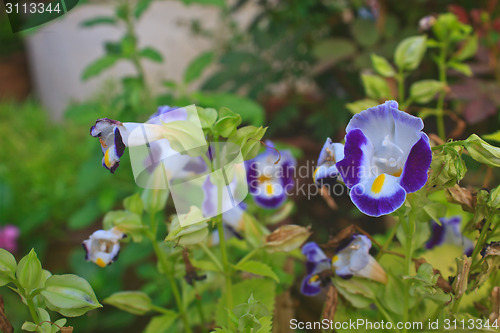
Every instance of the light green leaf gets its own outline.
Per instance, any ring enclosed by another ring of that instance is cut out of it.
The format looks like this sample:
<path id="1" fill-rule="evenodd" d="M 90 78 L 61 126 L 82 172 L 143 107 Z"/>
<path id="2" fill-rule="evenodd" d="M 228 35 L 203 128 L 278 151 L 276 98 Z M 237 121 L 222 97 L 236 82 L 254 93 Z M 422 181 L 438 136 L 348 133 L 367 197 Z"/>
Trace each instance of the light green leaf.
<path id="1" fill-rule="evenodd" d="M 202 74 L 205 69 L 212 63 L 215 54 L 211 51 L 202 53 L 202 54 L 193 60 L 188 66 L 185 72 L 184 77 L 184 83 L 188 84 L 199 78 Z"/>
<path id="2" fill-rule="evenodd" d="M 173 122 L 163 123 L 162 125 L 164 129 L 164 136 L 169 142 L 172 148 L 176 151 L 182 154 L 186 154 L 190 156 L 199 156 L 207 151 L 206 140 L 202 129 L 199 124 L 189 121 L 171 121 Z"/>
<path id="3" fill-rule="evenodd" d="M 90 78 L 98 75 L 103 71 L 113 66 L 113 65 L 121 58 L 115 55 L 106 55 L 96 60 L 87 66 L 84 70 L 82 74 L 82 80 L 86 80 Z"/>
<path id="4" fill-rule="evenodd" d="M 147 58 L 155 62 L 157 62 L 161 63 L 163 60 L 163 56 L 156 50 L 150 47 L 143 48 L 145 49 L 140 50 L 139 55 L 140 57 Z"/>
<path id="5" fill-rule="evenodd" d="M 500 167 L 500 148 L 491 145 L 485 141 L 475 134 L 472 134 L 466 141 L 466 148 L 472 158 L 477 161 L 484 164 L 494 167 Z"/>
<path id="6" fill-rule="evenodd" d="M 49 323 L 51 320 L 49 313 L 44 309 L 42 308 L 38 308 L 37 311 L 39 315 L 39 318 L 40 322 L 46 322 L 39 326 L 38 331 L 42 333 L 51 333 L 52 329 L 51 328 L 51 323 Z"/>
<path id="7" fill-rule="evenodd" d="M 313 51 L 314 56 L 320 60 L 330 61 L 335 63 L 344 59 L 348 58 L 356 52 L 356 47 L 349 39 L 345 38 L 331 38 L 319 42 L 314 46 Z"/>
<path id="8" fill-rule="evenodd" d="M 341 295 L 352 304 L 355 308 L 364 308 L 368 306 L 373 302 L 374 294 L 367 285 L 369 281 L 360 281 L 356 277 L 349 280 L 345 280 L 340 278 L 336 278 L 331 280 Z"/>
<path id="9" fill-rule="evenodd" d="M 234 267 L 238 270 L 239 270 L 271 278 L 275 280 L 275 281 L 279 283 L 279 279 L 275 272 L 273 271 L 271 267 L 263 263 L 249 260 L 250 261 L 247 261 Z"/>
<path id="10" fill-rule="evenodd" d="M 124 208 L 128 211 L 140 215 L 138 216 L 142 215 L 144 209 L 144 205 L 142 200 L 139 194 L 135 192 L 135 194 L 128 197 L 124 199 L 123 204 L 124 204 Z"/>
<path id="11" fill-rule="evenodd" d="M 169 232 L 164 241 L 171 241 L 179 244 L 185 246 L 197 244 L 205 240 L 209 236 L 208 223 L 199 221 L 206 220 L 198 207 L 192 206 L 190 211 L 184 216 L 183 216 L 186 227 L 181 226 L 177 215 L 173 217 L 169 228 Z"/>
<path id="12" fill-rule="evenodd" d="M 499 185 L 491 191 L 487 204 L 489 208 L 496 210 L 500 209 L 500 185 Z"/>
<path id="13" fill-rule="evenodd" d="M 226 138 L 230 136 L 235 132 L 237 128 L 242 122 L 242 116 L 232 111 L 229 108 L 225 107 L 219 110 L 219 114 L 218 119 L 214 125 L 212 129 L 213 132 L 221 136 Z"/>
<path id="14" fill-rule="evenodd" d="M 14 278 L 17 267 L 17 265 L 16 261 L 14 257 L 11 253 L 4 249 L 0 248 L 0 269 L 1 275 L 5 275 Z"/>
<path id="15" fill-rule="evenodd" d="M 416 69 L 420 63 L 425 53 L 427 47 L 426 40 L 426 36 L 416 36 L 412 37 L 409 37 L 400 42 L 395 51 L 394 60 L 397 66 L 401 69 L 407 71 Z"/>
<path id="16" fill-rule="evenodd" d="M 478 38 L 476 34 L 469 36 L 461 48 L 457 53 L 455 57 L 455 58 L 462 61 L 475 55 L 478 47 Z"/>
<path id="17" fill-rule="evenodd" d="M 144 189 L 142 195 L 141 193 L 141 198 L 144 204 L 144 209 L 150 214 L 154 214 L 164 209 L 169 195 L 169 190 L 161 189 Z"/>
<path id="18" fill-rule="evenodd" d="M 378 105 L 379 103 L 378 101 L 371 99 L 363 99 L 355 102 L 349 103 L 346 104 L 346 107 L 352 114 L 356 114 L 362 111 L 367 109 Z"/>
<path id="19" fill-rule="evenodd" d="M 26 293 L 29 294 L 36 289 L 43 287 L 45 281 L 43 272 L 41 264 L 33 248 L 29 254 L 22 258 L 19 263 L 16 272 L 16 276 L 19 283 L 25 290 Z"/>
<path id="20" fill-rule="evenodd" d="M 435 80 L 423 80 L 414 83 L 410 88 L 410 96 L 415 102 L 423 104 L 430 102 L 438 93 L 443 91 L 446 87 L 445 83 Z"/>
<path id="21" fill-rule="evenodd" d="M 216 121 L 218 116 L 217 110 L 212 108 L 205 108 L 197 107 L 198 115 L 203 129 L 210 129 Z"/>
<path id="22" fill-rule="evenodd" d="M 113 227 L 117 227 L 120 231 L 129 235 L 133 238 L 134 241 L 138 242 L 142 240 L 142 232 L 147 228 L 143 225 L 141 216 L 135 213 L 127 211 L 109 211 L 104 217 L 103 221 L 103 225 L 105 229 L 110 229 Z"/>
<path id="23" fill-rule="evenodd" d="M 193 4 L 206 5 L 211 5 L 221 7 L 225 7 L 225 5 L 226 5 L 224 0 L 181 0 L 187 5 Z"/>
<path id="24" fill-rule="evenodd" d="M 70 274 L 63 275 L 54 275 L 47 279 L 45 286 L 41 293 L 49 309 L 56 311 L 67 317 L 73 317 L 80 316 L 91 310 L 98 308 L 103 306 L 98 301 L 92 288 L 86 280 L 76 275 Z"/>
<path id="25" fill-rule="evenodd" d="M 66 318 L 62 318 L 54 322 L 55 325 L 52 326 L 52 328 L 51 332 L 54 333 L 58 332 L 59 331 L 59 327 L 64 327 L 66 324 L 67 320 Z"/>
<path id="26" fill-rule="evenodd" d="M 496 142 L 500 142 L 500 130 L 493 133 L 486 135 L 482 136 L 487 140 L 496 141 Z"/>
<path id="27" fill-rule="evenodd" d="M 159 316 L 156 316 L 151 319 L 143 333 L 152 333 L 167 332 L 167 330 L 171 327 L 175 320 L 178 316 L 178 314 L 173 311 L 166 310 L 170 313 Z"/>
<path id="28" fill-rule="evenodd" d="M 267 129 L 267 128 L 251 126 L 246 126 L 240 128 L 228 138 L 228 142 L 233 143 L 241 147 L 242 156 L 244 160 L 249 160 L 257 156 L 261 145 L 260 141 L 263 137 Z"/>
<path id="29" fill-rule="evenodd" d="M 374 75 L 362 74 L 361 77 L 364 88 L 366 93 L 368 97 L 375 99 L 388 99 L 392 98 L 389 86 L 386 80 L 379 76 Z"/>
<path id="30" fill-rule="evenodd" d="M 38 327 L 35 323 L 26 321 L 27 322 L 24 322 L 21 328 L 23 330 L 32 332 L 36 331 L 37 327 Z"/>
<path id="31" fill-rule="evenodd" d="M 471 69 L 469 65 L 463 63 L 452 61 L 451 60 L 448 64 L 449 67 L 465 75 L 470 77 L 473 74 Z"/>
<path id="32" fill-rule="evenodd" d="M 392 66 L 385 58 L 372 53 L 371 56 L 372 64 L 375 71 L 379 74 L 385 77 L 393 77 L 396 73 L 393 67 Z"/>
<path id="33" fill-rule="evenodd" d="M 116 19 L 112 17 L 109 17 L 104 16 L 100 17 L 96 17 L 82 22 L 81 25 L 83 27 L 92 27 L 98 25 L 115 25 L 116 23 Z"/>
<path id="34" fill-rule="evenodd" d="M 118 308 L 118 309 L 137 315 L 143 315 L 152 310 L 152 302 L 149 296 L 143 292 L 137 291 L 122 291 L 113 294 L 104 300 L 102 301 L 106 304 L 108 304 Z"/>

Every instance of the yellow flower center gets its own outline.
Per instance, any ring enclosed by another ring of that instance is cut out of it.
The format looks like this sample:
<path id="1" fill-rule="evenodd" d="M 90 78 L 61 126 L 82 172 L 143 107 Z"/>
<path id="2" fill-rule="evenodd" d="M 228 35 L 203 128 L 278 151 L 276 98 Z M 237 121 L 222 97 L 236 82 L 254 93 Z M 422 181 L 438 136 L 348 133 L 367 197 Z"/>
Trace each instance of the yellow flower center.
<path id="1" fill-rule="evenodd" d="M 371 188 L 372 192 L 376 193 L 377 194 L 382 190 L 385 180 L 385 174 L 380 174 L 374 181 Z"/>
<path id="2" fill-rule="evenodd" d="M 106 268 L 106 263 L 100 258 L 98 258 L 95 263 L 100 267 L 104 268 L 105 266 Z"/>

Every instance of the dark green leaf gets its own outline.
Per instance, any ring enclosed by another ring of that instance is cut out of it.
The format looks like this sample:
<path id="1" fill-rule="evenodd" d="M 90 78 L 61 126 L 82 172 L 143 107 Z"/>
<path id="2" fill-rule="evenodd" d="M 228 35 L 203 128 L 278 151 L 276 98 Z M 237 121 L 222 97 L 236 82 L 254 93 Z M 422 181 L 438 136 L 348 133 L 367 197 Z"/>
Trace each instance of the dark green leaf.
<path id="1" fill-rule="evenodd" d="M 81 26 L 86 27 L 91 27 L 97 25 L 115 25 L 116 23 L 116 19 L 112 17 L 106 17 L 102 16 L 104 17 L 98 17 L 87 20 L 82 22 L 81 25 Z"/>
<path id="2" fill-rule="evenodd" d="M 155 62 L 162 62 L 163 60 L 163 58 L 161 54 L 156 50 L 150 47 L 146 47 L 139 52 L 139 56 L 150 59 L 151 60 Z"/>
<path id="3" fill-rule="evenodd" d="M 184 75 L 184 79 L 185 83 L 190 83 L 200 77 L 205 69 L 213 62 L 214 53 L 210 51 L 211 52 L 206 52 L 202 54 L 193 60 L 189 65 Z"/>

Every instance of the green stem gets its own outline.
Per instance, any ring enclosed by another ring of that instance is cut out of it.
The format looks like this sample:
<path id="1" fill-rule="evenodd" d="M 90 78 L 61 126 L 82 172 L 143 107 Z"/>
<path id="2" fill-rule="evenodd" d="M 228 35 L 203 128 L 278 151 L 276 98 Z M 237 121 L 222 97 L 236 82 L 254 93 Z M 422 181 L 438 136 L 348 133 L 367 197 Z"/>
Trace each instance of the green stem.
<path id="1" fill-rule="evenodd" d="M 395 225 L 393 227 L 390 233 L 390 234 L 380 250 L 376 257 L 376 259 L 378 262 L 388 248 L 389 246 L 392 242 L 396 234 L 398 228 L 402 219 L 400 215 Z"/>
<path id="2" fill-rule="evenodd" d="M 35 306 L 33 302 L 33 298 L 31 297 L 26 297 L 26 300 L 30 313 L 35 324 L 38 325 L 40 322 L 36 310 Z"/>
<path id="3" fill-rule="evenodd" d="M 490 213 L 487 217 L 486 215 L 486 221 L 482 229 L 479 237 L 474 248 L 473 252 L 471 256 L 473 262 L 472 267 L 474 266 L 474 262 L 479 253 L 483 247 L 484 243 L 487 238 L 486 236 L 489 230 L 491 224 L 492 218 Z"/>
<path id="4" fill-rule="evenodd" d="M 244 263 L 248 260 L 252 258 L 260 249 L 261 248 L 255 248 L 239 261 L 236 266 L 242 265 Z"/>
<path id="5" fill-rule="evenodd" d="M 410 200 L 411 209 L 407 220 L 408 224 L 407 225 L 403 224 L 404 229 L 405 233 L 406 244 L 405 259 L 405 275 L 410 276 L 411 272 L 413 252 L 413 247 L 412 236 L 414 235 L 415 231 L 414 209 Z M 404 308 L 403 321 L 408 323 L 409 319 L 409 302 L 411 297 L 410 293 L 411 281 L 407 280 L 407 285 L 404 296 Z M 403 328 L 403 332 L 407 332 L 407 328 Z M 410 196 L 408 199 L 411 200 Z"/>
<path id="6" fill-rule="evenodd" d="M 220 271 L 220 272 L 224 272 L 224 269 L 221 263 L 214 254 L 207 246 L 207 245 L 203 243 L 200 243 L 198 244 L 200 247 L 214 263 Z"/>
<path id="7" fill-rule="evenodd" d="M 162 268 L 164 274 L 168 280 L 178 308 L 179 313 L 183 321 L 186 333 L 190 333 L 191 329 L 184 305 L 183 304 L 180 294 L 179 289 L 174 278 L 173 273 L 168 263 L 167 258 L 164 252 L 160 247 L 156 238 L 150 231 L 147 231 L 147 235 L 151 242 L 158 260 Z"/>
<path id="8" fill-rule="evenodd" d="M 397 76 L 398 86 L 398 98 L 399 104 L 400 104 L 402 109 L 406 109 L 405 100 L 404 80 L 404 74 L 402 69 L 399 69 L 398 78 Z"/>
<path id="9" fill-rule="evenodd" d="M 437 126 L 438 134 L 441 139 L 445 141 L 446 139 L 446 135 L 444 121 L 444 100 L 446 93 L 445 91 L 441 91 L 438 98 L 437 105 Z M 447 45 L 448 47 L 446 40 L 442 45 L 440 49 L 440 54 L 438 60 L 439 80 L 446 85 L 447 83 L 446 71 L 447 69 L 446 63 Z"/>
<path id="10" fill-rule="evenodd" d="M 388 321 L 392 323 L 392 327 L 394 327 L 397 332 L 401 332 L 396 326 L 395 322 L 389 314 L 378 300 L 379 299 L 375 298 L 373 300 L 377 308 Z"/>

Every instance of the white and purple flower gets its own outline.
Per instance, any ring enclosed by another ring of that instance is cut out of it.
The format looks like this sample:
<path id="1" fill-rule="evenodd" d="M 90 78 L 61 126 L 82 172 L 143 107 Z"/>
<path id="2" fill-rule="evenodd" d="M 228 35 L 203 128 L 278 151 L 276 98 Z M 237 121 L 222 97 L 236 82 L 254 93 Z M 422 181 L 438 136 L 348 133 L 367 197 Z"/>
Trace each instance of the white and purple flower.
<path id="1" fill-rule="evenodd" d="M 320 184 L 326 184 L 332 181 L 336 181 L 340 173 L 339 172 L 336 166 L 336 163 L 344 158 L 344 145 L 340 143 L 333 143 L 331 139 L 328 137 L 320 153 L 317 163 L 317 167 L 314 172 L 313 176 L 315 183 Z"/>
<path id="2" fill-rule="evenodd" d="M 424 186 L 427 180 L 432 154 L 428 137 L 422 130 L 424 125 L 422 120 L 398 109 L 398 103 L 394 101 L 388 101 L 383 104 L 363 111 L 355 115 L 350 121 L 346 129 L 344 156 L 336 165 L 346 185 L 350 190 L 350 196 L 354 204 L 365 214 L 376 217 L 394 212 L 404 203 L 407 193 L 415 192 Z"/>
<path id="3" fill-rule="evenodd" d="M 285 201 L 290 190 L 294 185 L 294 177 L 296 162 L 290 151 L 285 150 L 279 153 L 275 150 L 271 141 L 265 141 L 268 147 L 264 153 L 262 153 L 253 159 L 245 162 L 247 173 L 248 188 L 256 203 L 263 208 L 272 209 L 280 207 Z"/>
<path id="4" fill-rule="evenodd" d="M 319 247 L 315 242 L 307 242 L 302 248 L 302 252 L 306 257 L 306 266 L 307 274 L 303 280 L 301 286 L 301 293 L 307 296 L 314 296 L 321 292 L 321 288 L 328 284 L 331 276 L 331 261 Z M 330 273 L 324 276 L 320 273 L 326 272 Z"/>
<path id="5" fill-rule="evenodd" d="M 337 248 L 336 254 L 332 259 L 332 266 L 335 270 L 335 274 L 341 278 L 348 279 L 354 276 L 370 279 L 378 282 L 385 283 L 387 282 L 387 276 L 385 272 L 378 262 L 368 253 L 372 245 L 370 239 L 364 235 L 353 235 L 351 238 L 344 241 L 343 245 Z"/>
<path id="6" fill-rule="evenodd" d="M 113 262 L 117 259 L 119 253 L 120 247 L 119 241 L 127 236 L 117 228 L 114 227 L 108 230 L 97 230 L 86 240 L 82 244 L 86 254 L 85 260 L 94 262 L 94 263 L 101 267 L 105 267 Z"/>
<path id="7" fill-rule="evenodd" d="M 446 244 L 451 244 L 461 246 L 464 250 L 464 254 L 469 256 L 473 253 L 474 245 L 470 239 L 464 237 L 460 229 L 461 225 L 461 216 L 456 216 L 448 218 L 440 218 L 441 225 L 440 225 L 434 221 L 432 223 L 432 235 L 426 244 L 426 248 L 429 249 Z"/>

